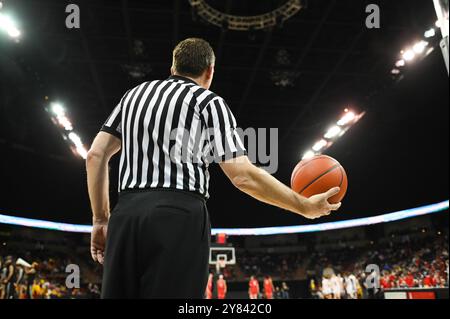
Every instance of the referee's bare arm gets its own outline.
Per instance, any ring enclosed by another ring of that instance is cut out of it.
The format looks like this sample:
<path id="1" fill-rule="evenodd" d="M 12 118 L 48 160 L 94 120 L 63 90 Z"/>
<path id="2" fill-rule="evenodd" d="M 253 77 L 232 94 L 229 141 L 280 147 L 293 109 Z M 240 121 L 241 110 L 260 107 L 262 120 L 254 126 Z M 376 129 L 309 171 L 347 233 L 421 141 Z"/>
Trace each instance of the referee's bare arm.
<path id="1" fill-rule="evenodd" d="M 101 132 L 95 138 L 87 156 L 86 163 L 88 190 L 93 216 L 93 229 L 91 235 L 91 255 L 94 260 L 103 263 L 107 229 L 110 212 L 109 193 L 109 184 L 108 163 L 112 156 L 120 150 L 121 146 L 121 140 L 112 134 Z"/>
<path id="2" fill-rule="evenodd" d="M 101 222 L 108 221 L 110 212 L 109 195 L 109 186 L 108 163 L 112 156 L 120 150 L 121 145 L 121 141 L 113 135 L 104 132 L 100 132 L 95 138 L 87 156 L 86 163 L 88 189 L 93 215 L 93 222 Z"/>
<path id="3" fill-rule="evenodd" d="M 341 203 L 333 204 L 328 203 L 328 199 L 339 192 L 339 187 L 332 188 L 325 193 L 316 195 L 306 198 L 298 194 L 265 171 L 257 167 L 251 163 L 247 156 L 241 156 L 237 158 L 222 162 L 220 166 L 235 187 L 258 200 L 290 211 L 301 215 L 307 218 L 312 219 L 327 215 L 341 206 Z"/>

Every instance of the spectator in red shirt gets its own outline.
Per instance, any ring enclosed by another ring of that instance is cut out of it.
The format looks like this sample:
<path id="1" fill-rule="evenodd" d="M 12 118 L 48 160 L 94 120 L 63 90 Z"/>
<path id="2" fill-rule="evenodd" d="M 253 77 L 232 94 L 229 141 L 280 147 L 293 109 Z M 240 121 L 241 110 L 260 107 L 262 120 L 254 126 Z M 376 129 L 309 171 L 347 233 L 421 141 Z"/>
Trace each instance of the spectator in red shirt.
<path id="1" fill-rule="evenodd" d="M 408 273 L 408 274 L 405 278 L 404 280 L 407 286 L 409 287 L 413 287 L 415 286 L 415 282 L 414 277 L 411 273 Z"/>
<path id="2" fill-rule="evenodd" d="M 432 282 L 432 278 L 429 274 L 427 275 L 426 275 L 423 281 L 423 286 L 427 288 L 431 287 L 433 286 Z"/>
<path id="3" fill-rule="evenodd" d="M 383 276 L 380 280 L 380 284 L 383 289 L 387 289 L 391 288 L 391 287 L 388 276 Z"/>

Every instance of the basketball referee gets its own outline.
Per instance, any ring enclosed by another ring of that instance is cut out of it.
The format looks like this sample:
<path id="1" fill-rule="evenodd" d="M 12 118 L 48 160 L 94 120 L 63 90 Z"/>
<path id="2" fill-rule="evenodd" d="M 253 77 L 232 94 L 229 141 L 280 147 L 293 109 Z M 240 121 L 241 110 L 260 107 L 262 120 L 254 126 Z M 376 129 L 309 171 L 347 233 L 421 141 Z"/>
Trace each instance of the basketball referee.
<path id="1" fill-rule="evenodd" d="M 302 197 L 261 169 L 254 166 L 248 159 L 242 142 L 236 131 L 236 120 L 224 99 L 209 90 L 214 74 L 215 55 L 210 45 L 202 39 L 190 38 L 179 43 L 174 49 L 171 75 L 168 79 L 145 82 L 126 92 L 107 120 L 94 140 L 86 160 L 89 197 L 93 213 L 93 227 L 91 237 L 91 254 L 93 259 L 104 265 L 102 298 L 203 298 L 207 281 L 210 238 L 210 224 L 206 204 L 209 180 L 208 167 L 210 163 L 218 163 L 231 182 L 240 190 L 263 202 L 294 212 L 308 218 L 317 218 L 339 208 L 340 204 L 329 205 L 327 199 L 339 192 L 338 188 L 331 189 L 326 193 L 307 198 Z M 111 213 L 109 199 L 108 161 L 121 150 L 119 173 L 119 201 Z"/>

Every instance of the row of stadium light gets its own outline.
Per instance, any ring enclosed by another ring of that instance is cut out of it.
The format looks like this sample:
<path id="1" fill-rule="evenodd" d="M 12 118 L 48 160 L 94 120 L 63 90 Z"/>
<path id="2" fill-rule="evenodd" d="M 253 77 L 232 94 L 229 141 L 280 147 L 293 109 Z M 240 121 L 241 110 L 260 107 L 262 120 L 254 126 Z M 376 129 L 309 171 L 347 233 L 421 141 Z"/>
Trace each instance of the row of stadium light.
<path id="1" fill-rule="evenodd" d="M 52 121 L 58 129 L 62 135 L 64 139 L 68 144 L 73 153 L 85 159 L 86 159 L 87 155 L 87 151 L 81 140 L 80 136 L 75 132 L 74 132 L 72 123 L 68 117 L 64 108 L 60 103 L 53 102 L 45 109 L 49 114 Z"/>
<path id="2" fill-rule="evenodd" d="M 17 39 L 21 36 L 21 32 L 13 18 L 8 14 L 4 13 L 5 12 L 0 11 L 0 31 L 2 31 L 12 38 Z M 3 6 L 2 2 L 0 0 L 0 10 L 2 10 Z"/>
<path id="3" fill-rule="evenodd" d="M 430 41 L 437 42 L 434 38 L 435 38 L 440 28 L 440 24 L 439 20 L 435 22 L 435 26 L 430 28 L 423 33 L 423 39 L 419 40 L 410 46 L 400 51 L 399 59 L 395 63 L 391 73 L 394 77 L 401 75 L 403 70 L 408 64 L 412 63 L 417 60 L 421 60 L 429 54 L 434 50 L 434 45 L 430 45 Z"/>
<path id="4" fill-rule="evenodd" d="M 338 121 L 327 130 L 321 139 L 314 143 L 312 147 L 307 151 L 303 155 L 302 159 L 308 159 L 314 156 L 323 153 L 327 149 L 339 138 L 345 134 L 347 130 L 357 122 L 364 116 L 365 112 L 357 114 L 347 108 L 344 111 L 344 113 Z"/>
<path id="5" fill-rule="evenodd" d="M 423 59 L 434 50 L 435 41 L 434 38 L 439 31 L 440 25 L 439 20 L 435 22 L 435 27 L 432 27 L 425 31 L 423 36 L 424 38 L 418 41 L 411 46 L 400 51 L 399 59 L 395 62 L 395 66 L 391 71 L 391 75 L 395 77 L 401 76 L 403 70 L 406 66 L 414 61 Z M 357 115 L 353 112 L 346 109 L 344 115 L 337 121 L 336 125 L 330 127 L 320 140 L 316 141 L 311 148 L 304 153 L 302 159 L 308 159 L 323 153 L 327 149 L 353 125 L 365 114 L 364 112 Z M 429 43 L 433 40 L 433 46 Z"/>
<path id="6" fill-rule="evenodd" d="M 87 155 L 87 151 L 83 144 L 79 135 L 73 130 L 73 126 L 65 111 L 64 107 L 60 103 L 53 102 L 45 109 L 49 114 L 52 121 L 56 126 L 69 146 L 73 153 L 85 159 Z M 0 11 L 0 30 L 16 40 L 20 39 L 21 32 L 11 15 Z M 0 0 L 0 10 L 3 10 L 3 4 Z"/>

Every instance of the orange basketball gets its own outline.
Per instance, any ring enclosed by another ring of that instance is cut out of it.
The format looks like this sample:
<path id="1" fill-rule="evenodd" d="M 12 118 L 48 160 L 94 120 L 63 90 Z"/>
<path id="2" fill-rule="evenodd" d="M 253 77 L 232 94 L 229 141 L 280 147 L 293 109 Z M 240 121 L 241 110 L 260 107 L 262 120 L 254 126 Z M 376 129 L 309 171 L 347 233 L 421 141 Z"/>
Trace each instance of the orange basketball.
<path id="1" fill-rule="evenodd" d="M 340 192 L 329 199 L 330 204 L 339 203 L 343 198 L 347 190 L 347 175 L 340 163 L 331 157 L 324 155 L 318 155 L 309 159 L 303 160 L 298 163 L 294 169 L 291 178 L 291 188 L 296 192 L 303 196 L 308 197 L 328 191 L 331 188 L 338 186 L 340 187 Z"/>

